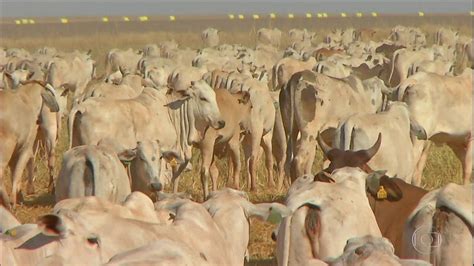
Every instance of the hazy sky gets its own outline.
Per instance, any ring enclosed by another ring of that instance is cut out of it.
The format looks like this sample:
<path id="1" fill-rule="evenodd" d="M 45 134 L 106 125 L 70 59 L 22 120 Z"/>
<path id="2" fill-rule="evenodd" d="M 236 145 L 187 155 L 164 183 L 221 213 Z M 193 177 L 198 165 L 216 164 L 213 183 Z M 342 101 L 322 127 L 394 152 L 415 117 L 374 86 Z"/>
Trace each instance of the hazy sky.
<path id="1" fill-rule="evenodd" d="M 414 0 L 410 1 L 404 0 L 399 1 L 395 0 L 298 0 L 294 1 L 288 0 L 259 0 L 253 1 L 245 0 L 241 1 L 225 0 L 140 0 L 136 1 L 130 0 L 108 0 L 104 1 L 96 0 L 9 0 L 0 0 L 0 17 L 27 17 L 50 16 L 97 16 L 106 15 L 110 16 L 117 15 L 157 15 L 210 14 L 242 13 L 246 14 L 255 13 L 267 13 L 271 12 L 284 13 L 326 12 L 330 13 L 343 12 L 353 13 L 358 11 L 363 12 L 369 12 L 374 11 L 382 13 L 415 13 L 422 10 L 428 13 L 466 13 L 473 9 L 471 0 Z"/>

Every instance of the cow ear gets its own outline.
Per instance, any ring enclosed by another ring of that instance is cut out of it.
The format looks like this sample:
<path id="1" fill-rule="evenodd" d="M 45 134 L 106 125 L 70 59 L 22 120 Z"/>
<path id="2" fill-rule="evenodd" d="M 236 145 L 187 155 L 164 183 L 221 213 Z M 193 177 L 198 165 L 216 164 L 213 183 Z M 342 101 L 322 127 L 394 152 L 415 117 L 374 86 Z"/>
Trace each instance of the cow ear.
<path id="1" fill-rule="evenodd" d="M 177 153 L 173 151 L 162 151 L 161 154 L 161 158 L 165 159 L 167 163 L 168 163 L 172 166 L 175 167 L 178 165 L 183 163 L 183 161 L 180 155 Z"/>
<path id="2" fill-rule="evenodd" d="M 250 100 L 250 95 L 248 91 L 241 91 L 243 92 L 239 92 L 236 94 L 241 94 L 241 98 L 238 99 L 239 104 L 247 104 Z"/>
<path id="3" fill-rule="evenodd" d="M 127 163 L 132 161 L 136 158 L 137 154 L 137 148 L 132 148 L 134 149 L 127 149 L 119 153 L 118 156 L 121 161 Z"/>
<path id="4" fill-rule="evenodd" d="M 33 77 L 34 73 L 33 71 L 29 71 L 27 76 L 26 79 L 27 80 L 29 80 Z"/>
<path id="5" fill-rule="evenodd" d="M 50 84 L 46 84 L 45 88 L 46 89 L 41 92 L 41 97 L 42 97 L 45 104 L 49 107 L 51 112 L 59 112 L 59 105 L 57 101 L 55 91 L 53 87 Z"/>
<path id="6" fill-rule="evenodd" d="M 14 88 L 14 82 L 13 78 L 11 74 L 7 72 L 4 72 L 3 75 L 3 79 L 6 91 L 7 90 L 13 90 Z"/>
<path id="7" fill-rule="evenodd" d="M 67 230 L 62 220 L 59 216 L 53 214 L 49 214 L 40 217 L 37 222 L 38 227 L 44 235 L 49 236 L 64 236 Z"/>
<path id="8" fill-rule="evenodd" d="M 313 181 L 319 182 L 330 183 L 335 183 L 335 180 L 331 178 L 329 174 L 323 171 L 321 171 L 314 176 Z"/>
<path id="9" fill-rule="evenodd" d="M 366 181 L 366 186 L 367 190 L 373 197 L 377 198 L 377 192 L 379 191 L 380 187 L 380 179 L 385 175 L 386 171 L 374 171 L 367 176 Z"/>
<path id="10" fill-rule="evenodd" d="M 286 206 L 279 203 L 267 203 L 253 204 L 249 202 L 248 207 L 247 205 L 246 212 L 248 217 L 256 217 L 260 219 L 274 224 L 278 224 L 284 217 L 291 215 L 291 210 Z"/>
<path id="11" fill-rule="evenodd" d="M 403 194 L 399 186 L 393 181 L 394 179 L 387 177 L 389 176 L 384 175 L 380 180 L 380 186 L 383 186 L 387 194 L 387 198 L 390 200 L 396 201 L 400 200 L 403 196 Z"/>

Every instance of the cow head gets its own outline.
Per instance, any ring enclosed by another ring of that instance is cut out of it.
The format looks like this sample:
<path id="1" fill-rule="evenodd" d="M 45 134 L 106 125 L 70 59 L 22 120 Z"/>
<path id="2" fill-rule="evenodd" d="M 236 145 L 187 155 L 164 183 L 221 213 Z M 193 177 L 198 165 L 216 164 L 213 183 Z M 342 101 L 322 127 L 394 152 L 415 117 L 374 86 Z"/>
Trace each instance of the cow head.
<path id="1" fill-rule="evenodd" d="M 367 164 L 371 159 L 377 152 L 380 147 L 382 138 L 381 133 L 379 133 L 378 137 L 375 143 L 370 148 L 362 150 L 354 151 L 346 151 L 331 147 L 325 143 L 320 134 L 318 134 L 317 139 L 318 143 L 322 150 L 325 156 L 330 162 L 329 166 L 325 169 L 323 171 L 327 173 L 331 173 L 335 170 L 344 167 L 357 167 L 367 172 L 371 172 L 370 168 Z"/>
<path id="2" fill-rule="evenodd" d="M 194 119 L 197 128 L 207 128 L 209 125 L 215 129 L 220 129 L 225 126 L 225 122 L 222 118 L 220 111 L 217 104 L 216 95 L 213 89 L 203 80 L 197 81 L 191 81 L 191 87 L 184 91 L 183 95 L 187 96 L 193 99 L 192 111 L 192 115 Z"/>
<path id="3" fill-rule="evenodd" d="M 55 255 L 55 260 L 59 260 L 68 264 L 87 264 L 92 265 L 101 263 L 101 243 L 99 235 L 89 230 L 86 225 L 89 224 L 85 221 L 79 221 L 80 217 L 78 213 L 66 210 L 57 215 L 50 214 L 39 217 L 37 224 L 40 234 L 33 234 L 33 237 L 28 239 L 15 249 L 28 249 L 45 250 L 53 251 Z M 23 228 L 20 227 L 11 229 L 11 234 L 19 234 L 16 230 L 21 232 Z"/>
<path id="4" fill-rule="evenodd" d="M 133 173 L 132 184 L 132 190 L 142 190 L 145 186 L 148 190 L 153 192 L 160 191 L 164 188 L 165 182 L 163 179 L 161 172 L 162 160 L 163 159 L 173 165 L 181 162 L 180 156 L 174 152 L 168 151 L 162 151 L 158 141 L 139 141 L 136 148 L 126 150 L 118 154 L 121 161 L 128 162 L 130 163 L 131 172 Z"/>

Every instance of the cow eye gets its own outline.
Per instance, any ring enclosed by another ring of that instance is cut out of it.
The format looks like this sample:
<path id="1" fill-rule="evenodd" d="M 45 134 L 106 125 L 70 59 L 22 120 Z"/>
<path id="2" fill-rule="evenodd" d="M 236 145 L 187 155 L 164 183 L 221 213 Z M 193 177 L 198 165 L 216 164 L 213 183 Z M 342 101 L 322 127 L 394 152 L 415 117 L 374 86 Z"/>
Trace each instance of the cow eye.
<path id="1" fill-rule="evenodd" d="M 150 159 L 153 161 L 157 160 L 156 159 L 156 157 L 154 156 Z"/>
<path id="2" fill-rule="evenodd" d="M 87 242 L 91 245 L 95 245 L 99 246 L 100 242 L 99 237 L 97 236 L 92 236 L 87 238 Z"/>
<path id="3" fill-rule="evenodd" d="M 200 100 L 203 101 L 207 102 L 208 100 L 206 98 L 202 97 L 200 97 Z"/>

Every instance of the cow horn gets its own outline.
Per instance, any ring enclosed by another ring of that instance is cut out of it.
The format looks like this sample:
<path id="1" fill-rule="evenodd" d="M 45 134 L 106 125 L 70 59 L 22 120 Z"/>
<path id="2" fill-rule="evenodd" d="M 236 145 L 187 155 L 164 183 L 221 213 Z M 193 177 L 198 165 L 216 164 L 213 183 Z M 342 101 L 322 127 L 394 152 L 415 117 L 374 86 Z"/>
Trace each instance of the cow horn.
<path id="1" fill-rule="evenodd" d="M 376 154 L 379 149 L 381 144 L 381 140 L 382 136 L 380 132 L 376 141 L 372 147 L 366 150 L 365 151 L 365 155 L 366 155 L 368 160 L 369 160 Z"/>
<path id="2" fill-rule="evenodd" d="M 328 156 L 326 155 L 333 149 L 328 145 L 326 144 L 322 138 L 320 133 L 318 131 L 317 141 L 322 150 L 324 154 L 324 155 Z"/>

